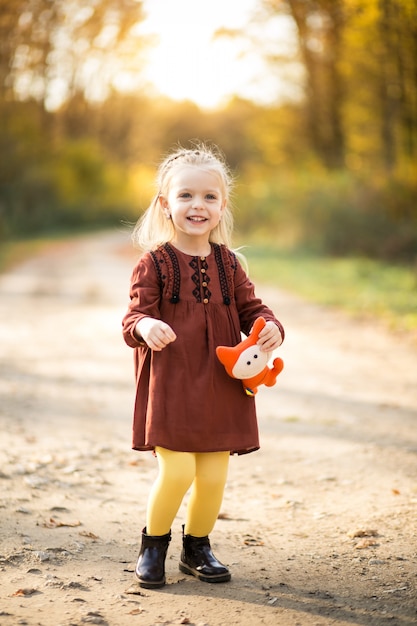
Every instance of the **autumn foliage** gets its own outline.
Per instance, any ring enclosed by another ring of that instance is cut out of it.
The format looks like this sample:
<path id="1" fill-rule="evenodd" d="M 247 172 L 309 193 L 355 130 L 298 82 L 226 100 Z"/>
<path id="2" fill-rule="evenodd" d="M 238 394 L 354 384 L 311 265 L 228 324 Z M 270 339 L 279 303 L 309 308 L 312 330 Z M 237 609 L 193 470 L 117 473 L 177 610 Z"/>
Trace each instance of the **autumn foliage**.
<path id="1" fill-rule="evenodd" d="M 50 230 L 112 225 L 135 221 L 153 193 L 153 177 L 158 159 L 177 143 L 187 144 L 194 139 L 217 143 L 222 148 L 236 175 L 235 209 L 238 228 L 242 233 L 276 241 L 283 246 L 303 246 L 316 251 L 414 261 L 417 248 L 417 2 L 413 0 L 287 0 L 259 0 L 259 20 L 285 15 L 293 20 L 298 42 L 296 56 L 271 60 L 271 76 L 286 64 L 297 63 L 302 70 L 297 77 L 303 96 L 265 107 L 236 97 L 220 110 L 204 111 L 192 103 L 151 98 L 140 84 L 140 52 L 147 44 L 133 28 L 142 18 L 141 3 L 132 0 L 96 2 L 94 8 L 62 1 L 0 0 L 1 100 L 0 240 Z M 92 80 L 85 80 L 85 58 L 95 59 L 96 67 L 107 72 L 99 95 L 92 93 Z M 137 86 L 128 93 L 116 89 L 119 68 L 129 69 L 135 58 L 131 83 Z M 51 99 L 59 80 L 65 96 L 59 106 L 52 106 Z M 69 41 L 65 50 L 56 41 Z"/>

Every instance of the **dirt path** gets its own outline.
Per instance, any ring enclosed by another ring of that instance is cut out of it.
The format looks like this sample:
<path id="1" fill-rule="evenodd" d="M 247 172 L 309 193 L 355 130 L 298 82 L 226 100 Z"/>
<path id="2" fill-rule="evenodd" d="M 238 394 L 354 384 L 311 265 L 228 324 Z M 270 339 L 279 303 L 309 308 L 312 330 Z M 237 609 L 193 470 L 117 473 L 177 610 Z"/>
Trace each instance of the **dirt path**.
<path id="1" fill-rule="evenodd" d="M 129 450 L 133 390 L 132 353 L 121 340 L 120 321 L 126 307 L 128 285 L 133 259 L 127 233 L 100 234 L 59 246 L 0 277 L 0 415 L 2 426 L 0 458 L 0 625 L 72 626 L 91 623 L 113 626 L 161 624 L 307 626 L 349 625 L 404 626 L 417 623 L 417 348 L 403 338 L 391 336 L 375 326 L 355 323 L 338 313 L 326 311 L 278 291 L 258 288 L 258 292 L 276 311 L 287 329 L 287 340 L 280 352 L 287 366 L 276 387 L 259 391 L 258 406 L 262 447 L 258 453 L 231 459 L 230 476 L 221 515 L 211 539 L 217 554 L 232 570 L 232 582 L 222 585 L 206 585 L 177 571 L 183 508 L 175 522 L 167 565 L 168 584 L 160 591 L 142 591 L 134 584 L 133 571 L 149 488 L 157 472 L 154 457 Z"/>

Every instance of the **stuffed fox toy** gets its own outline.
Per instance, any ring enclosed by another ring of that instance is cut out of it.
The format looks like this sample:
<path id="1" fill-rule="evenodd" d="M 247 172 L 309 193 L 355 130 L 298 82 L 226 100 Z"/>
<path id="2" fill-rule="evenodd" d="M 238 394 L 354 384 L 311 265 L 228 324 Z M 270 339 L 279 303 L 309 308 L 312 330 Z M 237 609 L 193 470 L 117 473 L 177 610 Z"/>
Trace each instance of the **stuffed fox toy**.
<path id="1" fill-rule="evenodd" d="M 274 358 L 272 369 L 268 367 L 267 364 L 271 353 L 266 352 L 262 352 L 257 344 L 259 333 L 266 324 L 264 317 L 259 317 L 255 322 L 251 333 L 249 336 L 234 347 L 220 346 L 216 347 L 216 353 L 218 358 L 225 368 L 227 373 L 232 377 L 237 379 L 241 379 L 245 393 L 249 396 L 253 396 L 257 393 L 259 385 L 274 386 L 277 377 L 285 366 L 281 358 Z"/>

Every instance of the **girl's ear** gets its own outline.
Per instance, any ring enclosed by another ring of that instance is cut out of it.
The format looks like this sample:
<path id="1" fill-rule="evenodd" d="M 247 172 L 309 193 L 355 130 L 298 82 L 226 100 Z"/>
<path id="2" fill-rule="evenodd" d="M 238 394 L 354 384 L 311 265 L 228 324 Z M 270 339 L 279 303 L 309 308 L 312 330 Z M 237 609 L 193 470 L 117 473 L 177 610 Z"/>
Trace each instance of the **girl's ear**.
<path id="1" fill-rule="evenodd" d="M 160 194 L 158 198 L 160 206 L 165 216 L 168 218 L 170 217 L 170 212 L 167 199 L 163 196 L 161 195 Z"/>

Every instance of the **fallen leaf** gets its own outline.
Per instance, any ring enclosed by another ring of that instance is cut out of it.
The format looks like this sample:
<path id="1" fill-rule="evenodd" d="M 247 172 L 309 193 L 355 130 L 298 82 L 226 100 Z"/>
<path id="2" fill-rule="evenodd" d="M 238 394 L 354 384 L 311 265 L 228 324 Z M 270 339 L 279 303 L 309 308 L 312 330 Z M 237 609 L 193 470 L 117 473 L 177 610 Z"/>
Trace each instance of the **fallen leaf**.
<path id="1" fill-rule="evenodd" d="M 98 539 L 99 537 L 92 532 L 86 531 L 80 531 L 79 534 L 81 536 L 93 539 Z"/>
<path id="2" fill-rule="evenodd" d="M 21 588 L 16 591 L 16 592 L 12 594 L 12 597 L 25 597 L 30 596 L 38 592 L 39 591 L 35 588 Z"/>
<path id="3" fill-rule="evenodd" d="M 400 495 L 401 492 L 397 489 L 396 488 L 392 488 L 392 490 L 391 490 L 393 495 Z"/>
<path id="4" fill-rule="evenodd" d="M 141 608 L 137 608 L 132 610 L 127 614 L 132 615 L 139 615 L 142 611 L 142 609 Z"/>
<path id="5" fill-rule="evenodd" d="M 356 529 L 358 530 L 351 531 L 347 533 L 347 536 L 351 538 L 364 537 L 373 537 L 378 536 L 378 531 L 375 529 Z"/>
<path id="6" fill-rule="evenodd" d="M 126 594 L 137 595 L 141 596 L 145 595 L 141 590 L 141 589 L 138 584 L 133 583 L 127 590 L 126 588 L 125 592 Z"/>
<path id="7" fill-rule="evenodd" d="M 264 546 L 264 542 L 259 538 L 248 535 L 246 535 L 243 541 L 244 545 L 253 546 Z"/>
<path id="8" fill-rule="evenodd" d="M 81 525 L 81 521 L 69 522 L 62 522 L 52 517 L 48 520 L 50 521 L 45 521 L 42 525 L 47 528 L 70 527 L 76 527 Z"/>

